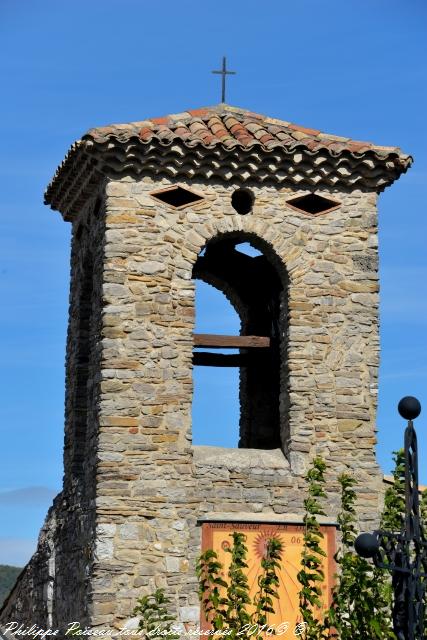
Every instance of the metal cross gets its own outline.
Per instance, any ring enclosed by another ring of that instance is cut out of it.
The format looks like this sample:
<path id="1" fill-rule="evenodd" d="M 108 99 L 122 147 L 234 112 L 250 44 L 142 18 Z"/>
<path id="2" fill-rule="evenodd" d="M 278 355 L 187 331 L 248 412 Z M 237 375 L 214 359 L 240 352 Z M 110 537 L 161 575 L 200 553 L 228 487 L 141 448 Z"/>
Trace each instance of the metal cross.
<path id="1" fill-rule="evenodd" d="M 218 74 L 222 76 L 222 95 L 221 102 L 225 104 L 225 87 L 226 75 L 235 75 L 236 73 L 237 72 L 227 70 L 226 67 L 226 58 L 224 55 L 222 66 L 222 70 L 215 70 L 211 72 L 214 74 Z"/>

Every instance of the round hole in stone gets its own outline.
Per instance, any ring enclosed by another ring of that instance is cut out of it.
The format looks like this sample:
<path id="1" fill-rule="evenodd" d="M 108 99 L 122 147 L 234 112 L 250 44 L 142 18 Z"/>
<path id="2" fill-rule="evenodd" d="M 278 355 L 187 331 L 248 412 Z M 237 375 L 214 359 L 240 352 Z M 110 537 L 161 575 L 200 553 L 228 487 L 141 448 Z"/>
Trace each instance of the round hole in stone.
<path id="1" fill-rule="evenodd" d="M 254 195 L 250 190 L 246 189 L 238 189 L 233 192 L 231 199 L 231 203 L 234 209 L 241 215 L 245 215 L 251 212 L 253 207 L 254 201 Z"/>

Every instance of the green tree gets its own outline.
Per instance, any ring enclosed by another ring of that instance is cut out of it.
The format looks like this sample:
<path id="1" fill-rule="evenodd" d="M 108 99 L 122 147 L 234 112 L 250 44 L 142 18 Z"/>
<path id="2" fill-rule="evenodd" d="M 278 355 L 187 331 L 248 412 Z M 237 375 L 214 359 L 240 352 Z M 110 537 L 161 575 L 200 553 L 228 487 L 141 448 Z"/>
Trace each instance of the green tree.
<path id="1" fill-rule="evenodd" d="M 23 567 L 18 567 L 7 565 L 0 565 L 0 607 L 6 599 L 13 587 L 19 575 L 23 571 Z"/>

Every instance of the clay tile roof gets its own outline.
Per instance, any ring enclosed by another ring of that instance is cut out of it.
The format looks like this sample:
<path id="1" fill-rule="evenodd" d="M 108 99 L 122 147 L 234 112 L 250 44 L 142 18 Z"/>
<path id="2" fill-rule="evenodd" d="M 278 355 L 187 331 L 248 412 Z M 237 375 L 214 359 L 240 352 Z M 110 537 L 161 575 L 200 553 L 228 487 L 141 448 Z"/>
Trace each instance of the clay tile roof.
<path id="1" fill-rule="evenodd" d="M 350 140 L 350 138 L 323 133 L 318 130 L 261 115 L 225 104 L 192 110 L 176 114 L 123 125 L 110 125 L 89 130 L 82 140 L 91 139 L 95 142 L 104 142 L 109 138 L 119 136 L 123 140 L 127 132 L 128 138 L 138 135 L 143 142 L 150 140 L 181 139 L 184 143 L 191 140 L 191 147 L 198 143 L 208 148 L 223 144 L 226 138 L 227 143 L 247 148 L 257 145 L 279 146 L 286 148 L 298 145 L 305 147 L 313 153 L 322 149 L 333 150 L 334 155 L 341 153 L 364 153 L 371 152 L 382 158 L 392 154 L 399 156 L 406 162 L 409 157 L 396 147 L 386 147 L 366 142 Z"/>
<path id="2" fill-rule="evenodd" d="M 320 184 L 353 188 L 362 187 L 379 192 L 399 177 L 412 164 L 412 158 L 397 147 L 387 147 L 330 134 L 225 104 L 202 108 L 125 124 L 116 124 L 90 129 L 81 139 L 74 143 L 46 191 L 45 201 L 55 208 L 66 207 L 70 209 L 88 195 L 89 190 L 82 192 L 79 183 L 89 170 L 91 176 L 90 185 L 101 175 L 119 175 L 123 172 L 132 171 L 138 175 L 143 171 L 168 175 L 169 167 L 173 177 L 183 172 L 189 177 L 197 175 L 208 177 L 215 175 L 227 180 L 231 179 L 246 180 L 248 175 L 254 178 L 254 156 L 259 167 L 267 159 L 269 170 L 260 172 L 259 179 L 280 182 L 287 181 L 299 186 L 316 187 Z M 233 157 L 233 171 L 223 172 L 217 155 L 221 153 L 224 159 Z M 351 165 L 351 179 L 338 170 L 338 165 L 343 162 Z M 185 163 L 180 159 L 187 154 Z M 305 162 L 300 164 L 302 153 Z"/>

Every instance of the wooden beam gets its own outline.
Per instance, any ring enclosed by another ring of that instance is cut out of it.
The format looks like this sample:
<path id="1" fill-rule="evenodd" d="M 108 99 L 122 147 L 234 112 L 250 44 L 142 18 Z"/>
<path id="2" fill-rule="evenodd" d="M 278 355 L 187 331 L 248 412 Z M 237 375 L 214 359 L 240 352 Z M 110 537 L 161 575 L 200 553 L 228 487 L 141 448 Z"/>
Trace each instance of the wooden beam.
<path id="1" fill-rule="evenodd" d="M 270 347 L 270 338 L 262 336 L 237 336 L 223 335 L 201 334 L 193 334 L 194 347 L 215 348 L 265 348 Z"/>
<path id="2" fill-rule="evenodd" d="M 247 359 L 246 354 L 221 354 L 206 352 L 193 352 L 193 365 L 198 366 L 225 367 L 239 367 L 247 365 Z"/>

